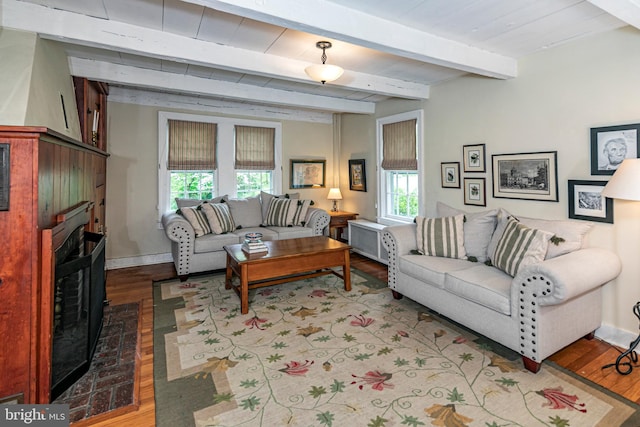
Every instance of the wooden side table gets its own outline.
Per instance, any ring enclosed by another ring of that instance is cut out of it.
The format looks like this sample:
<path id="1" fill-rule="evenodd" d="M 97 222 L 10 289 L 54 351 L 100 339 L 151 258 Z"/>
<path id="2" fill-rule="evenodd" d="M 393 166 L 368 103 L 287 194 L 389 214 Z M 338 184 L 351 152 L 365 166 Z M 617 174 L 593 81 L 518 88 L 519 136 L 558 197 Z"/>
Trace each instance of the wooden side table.
<path id="1" fill-rule="evenodd" d="M 343 235 L 344 231 L 348 226 L 348 221 L 357 219 L 358 213 L 347 212 L 343 211 L 329 211 L 330 217 L 329 232 L 329 236 L 335 239 L 340 241 L 347 242 L 348 239 Z"/>

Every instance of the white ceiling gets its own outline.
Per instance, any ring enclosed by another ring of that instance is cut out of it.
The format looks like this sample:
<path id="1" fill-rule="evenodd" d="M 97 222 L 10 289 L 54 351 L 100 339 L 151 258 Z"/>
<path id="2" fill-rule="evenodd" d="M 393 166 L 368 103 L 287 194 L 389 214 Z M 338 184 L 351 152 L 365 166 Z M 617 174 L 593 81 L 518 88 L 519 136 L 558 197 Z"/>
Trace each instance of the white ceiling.
<path id="1" fill-rule="evenodd" d="M 633 0 L 206 0 L 0 0 L 0 21 L 3 27 L 36 32 L 42 37 L 63 42 L 68 55 L 72 74 L 106 82 L 122 94 L 143 93 L 194 97 L 201 100 L 213 99 L 289 108 L 334 112 L 371 113 L 378 101 L 392 97 L 411 99 L 428 99 L 430 86 L 469 73 L 500 79 L 518 78 L 518 58 L 579 38 L 629 25 L 640 28 L 640 6 Z M 327 51 L 328 63 L 342 66 L 346 72 L 337 81 L 323 85 L 310 80 L 304 72 L 305 66 L 320 62 L 321 51 L 314 46 L 318 40 L 330 40 L 334 46 Z"/>

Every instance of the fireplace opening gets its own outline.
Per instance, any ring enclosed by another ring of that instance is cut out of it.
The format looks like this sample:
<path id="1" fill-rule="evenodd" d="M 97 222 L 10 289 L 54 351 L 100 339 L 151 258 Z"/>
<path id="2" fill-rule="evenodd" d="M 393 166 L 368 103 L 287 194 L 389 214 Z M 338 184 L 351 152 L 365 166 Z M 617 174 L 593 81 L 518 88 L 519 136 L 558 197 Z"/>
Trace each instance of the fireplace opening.
<path id="1" fill-rule="evenodd" d="M 103 235 L 84 231 L 84 225 L 80 225 L 71 231 L 62 243 L 55 250 L 55 269 L 53 299 L 51 390 L 51 400 L 55 399 L 80 378 L 89 369 L 102 327 L 104 306 L 106 301 L 105 282 L 105 239 Z"/>

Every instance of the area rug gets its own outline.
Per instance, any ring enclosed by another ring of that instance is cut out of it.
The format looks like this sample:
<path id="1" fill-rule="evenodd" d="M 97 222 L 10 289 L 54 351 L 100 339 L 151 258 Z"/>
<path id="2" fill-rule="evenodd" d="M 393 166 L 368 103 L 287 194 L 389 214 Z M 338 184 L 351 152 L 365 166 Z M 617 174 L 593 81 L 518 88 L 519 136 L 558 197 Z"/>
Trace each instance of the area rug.
<path id="1" fill-rule="evenodd" d="M 89 370 L 75 383 L 55 400 L 54 404 L 68 404 L 70 421 L 76 425 L 89 425 L 103 418 L 109 417 L 135 410 L 138 405 L 136 382 L 136 363 L 140 363 L 138 355 L 140 312 L 138 303 L 104 306 L 103 326 Z"/>
<path id="2" fill-rule="evenodd" d="M 158 426 L 439 426 L 557 426 L 640 426 L 637 406 L 571 376 L 546 361 L 538 375 L 523 369 L 521 360 L 509 351 L 501 351 L 489 341 L 440 318 L 410 299 L 394 300 L 384 284 L 353 269 L 351 292 L 344 291 L 342 281 L 335 276 L 325 276 L 250 291 L 249 313 L 241 316 L 239 297 L 231 290 L 225 289 L 223 274 L 154 284 L 155 324 L 154 340 L 156 420 Z"/>

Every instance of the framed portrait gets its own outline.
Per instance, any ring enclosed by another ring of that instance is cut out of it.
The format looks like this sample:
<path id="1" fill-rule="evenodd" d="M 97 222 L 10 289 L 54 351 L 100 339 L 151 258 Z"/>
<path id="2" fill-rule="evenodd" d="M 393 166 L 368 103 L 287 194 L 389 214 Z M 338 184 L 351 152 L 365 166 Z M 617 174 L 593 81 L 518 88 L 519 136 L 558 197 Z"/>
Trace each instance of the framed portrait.
<path id="1" fill-rule="evenodd" d="M 10 144 L 0 144 L 0 211 L 5 211 L 9 210 L 10 178 L 10 160 L 9 153 Z"/>
<path id="2" fill-rule="evenodd" d="M 636 158 L 640 157 L 640 124 L 625 125 L 591 128 L 591 175 L 612 175 L 625 158 Z"/>
<path id="3" fill-rule="evenodd" d="M 605 197 L 601 195 L 602 191 L 607 183 L 606 181 L 572 180 L 568 180 L 569 218 L 608 223 L 613 224 L 613 199 Z"/>
<path id="4" fill-rule="evenodd" d="M 460 162 L 441 162 L 441 180 L 443 188 L 460 188 Z"/>
<path id="5" fill-rule="evenodd" d="M 468 178 L 464 177 L 464 204 L 469 205 L 486 206 L 486 183 L 485 178 Z"/>
<path id="6" fill-rule="evenodd" d="M 325 178 L 326 160 L 292 160 L 290 162 L 290 188 L 294 189 L 303 188 L 325 188 Z"/>
<path id="7" fill-rule="evenodd" d="M 349 178 L 350 190 L 355 191 L 362 191 L 366 192 L 366 180 L 365 159 L 358 159 L 356 160 L 349 160 Z"/>
<path id="8" fill-rule="evenodd" d="M 557 151 L 551 152 L 520 153 L 514 154 L 500 154 L 492 156 L 493 192 L 493 197 L 502 198 L 532 200 L 558 202 L 557 155 Z"/>
<path id="9" fill-rule="evenodd" d="M 486 163 L 485 154 L 485 144 L 477 144 L 473 145 L 463 145 L 463 154 L 464 172 L 485 172 L 486 170 L 485 161 Z"/>

